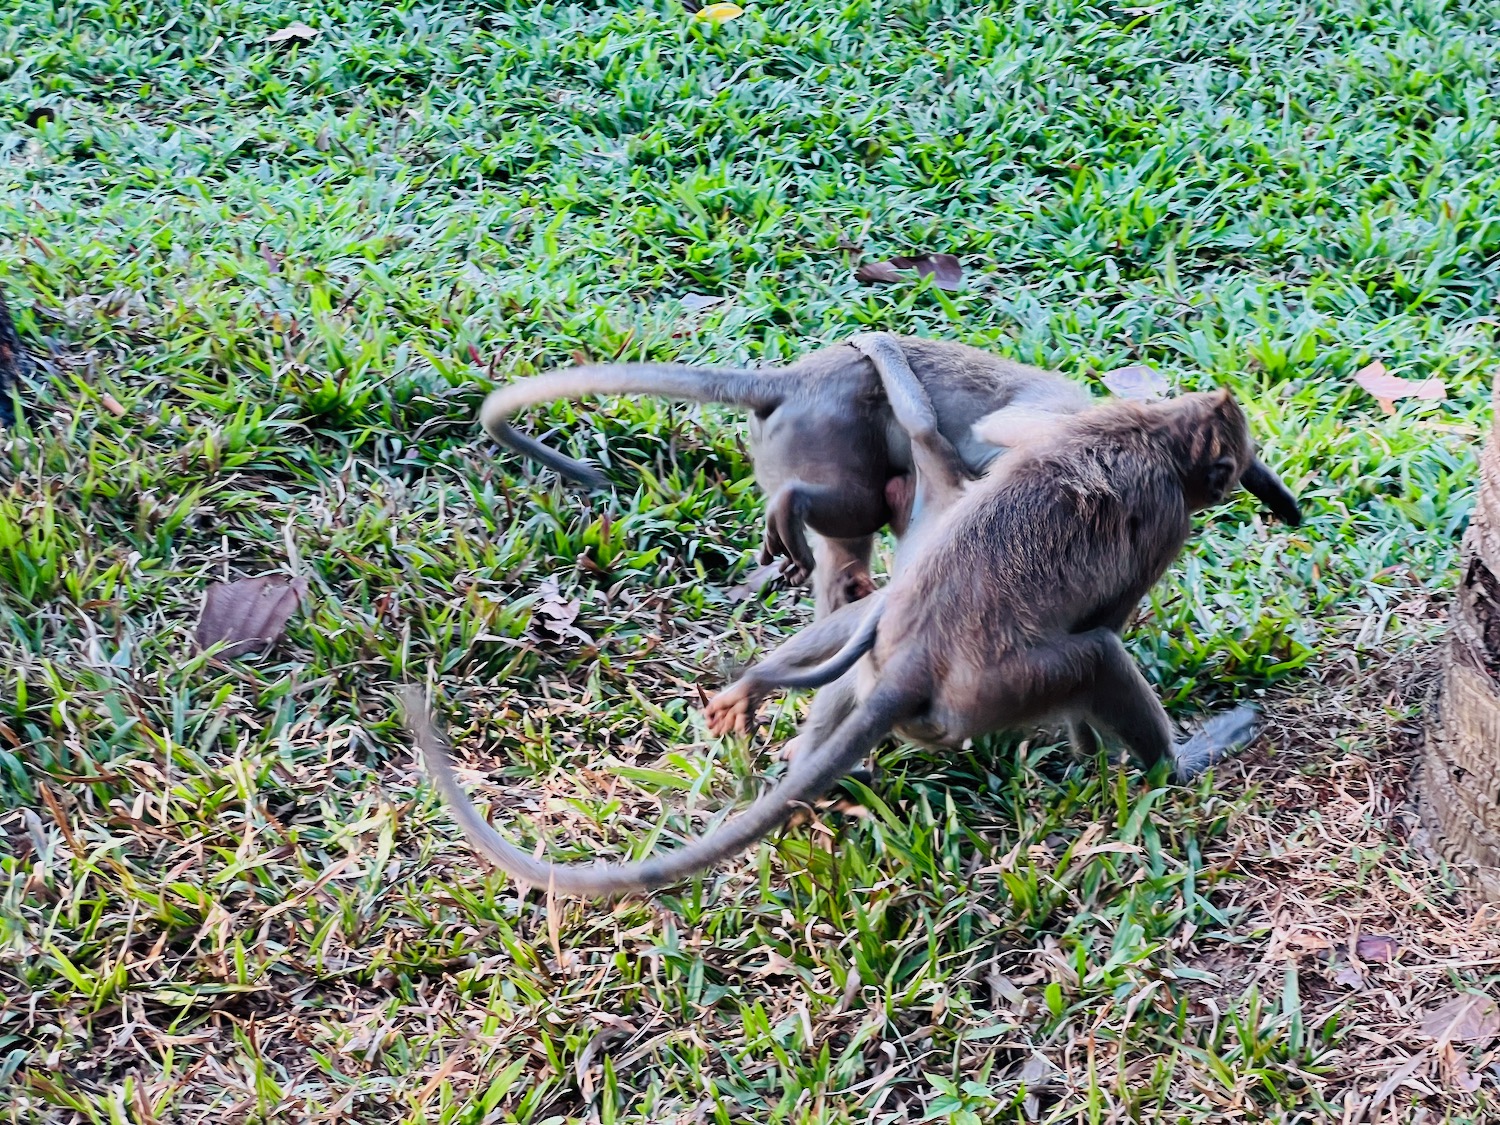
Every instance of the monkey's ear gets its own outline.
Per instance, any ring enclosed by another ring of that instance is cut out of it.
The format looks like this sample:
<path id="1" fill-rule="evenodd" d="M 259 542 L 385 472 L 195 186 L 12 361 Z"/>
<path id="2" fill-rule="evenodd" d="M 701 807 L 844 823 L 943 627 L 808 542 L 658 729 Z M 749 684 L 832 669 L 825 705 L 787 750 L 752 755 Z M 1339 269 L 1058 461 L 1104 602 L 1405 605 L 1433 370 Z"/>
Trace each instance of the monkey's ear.
<path id="1" fill-rule="evenodd" d="M 1235 476 L 1237 465 L 1231 458 L 1220 458 L 1210 464 L 1205 473 L 1205 487 L 1208 503 L 1215 504 L 1223 500 Z"/>

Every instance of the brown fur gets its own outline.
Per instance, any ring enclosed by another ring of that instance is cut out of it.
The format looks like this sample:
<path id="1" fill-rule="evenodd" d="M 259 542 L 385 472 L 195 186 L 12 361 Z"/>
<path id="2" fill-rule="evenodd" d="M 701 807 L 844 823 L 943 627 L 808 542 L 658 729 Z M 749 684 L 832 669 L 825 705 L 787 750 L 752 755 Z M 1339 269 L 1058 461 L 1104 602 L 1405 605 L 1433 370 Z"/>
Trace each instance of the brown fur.
<path id="1" fill-rule="evenodd" d="M 473 844 L 496 865 L 525 882 L 572 894 L 609 895 L 671 884 L 734 854 L 784 822 L 794 806 L 816 798 L 894 730 L 919 742 L 949 746 L 993 732 L 1064 718 L 1086 746 L 1097 729 L 1120 739 L 1146 767 L 1169 760 L 1180 777 L 1193 776 L 1253 726 L 1245 708 L 1216 719 L 1186 743 L 1174 745 L 1168 718 L 1118 638 L 1132 610 L 1175 557 L 1190 534 L 1192 512 L 1220 501 L 1246 473 L 1256 471 L 1281 508 L 1296 513 L 1295 500 L 1255 456 L 1243 413 L 1226 391 L 1155 403 L 1112 402 L 1059 422 L 1054 429 L 997 462 L 987 477 L 968 485 L 952 478 L 950 448 L 926 444 L 919 396 L 895 407 L 914 435 L 919 493 L 941 496 L 930 508 L 921 548 L 877 597 L 846 607 L 808 628 L 751 674 L 710 702 L 709 719 L 718 730 L 742 723 L 776 677 L 763 674 L 780 659 L 779 683 L 798 679 L 794 668 L 835 653 L 797 681 L 823 685 L 801 736 L 806 745 L 779 784 L 714 832 L 674 851 L 629 864 L 555 865 L 521 853 L 484 821 L 456 781 L 444 743 L 416 698 L 408 701 L 408 714 L 428 768 Z M 900 380 L 900 362 L 883 375 Z"/>
<path id="2" fill-rule="evenodd" d="M 783 369 L 743 370 L 637 363 L 563 369 L 499 387 L 485 400 L 480 420 L 495 441 L 533 456 L 571 479 L 598 486 L 604 480 L 595 470 L 513 430 L 509 419 L 523 407 L 567 396 L 652 393 L 689 401 L 729 403 L 750 408 L 749 445 L 757 480 L 767 497 L 763 564 L 783 559 L 782 573 L 794 584 L 812 580 L 818 617 L 873 591 L 869 565 L 874 535 L 888 522 L 899 537 L 904 531 L 911 500 L 912 453 L 906 431 L 895 423 L 875 367 L 855 348 L 842 344 L 819 350 Z M 927 396 L 937 426 L 962 460 L 966 477 L 981 473 L 1000 450 L 972 432 L 973 423 L 997 410 L 1020 405 L 1042 414 L 1075 413 L 1091 403 L 1087 390 L 1051 372 L 1018 364 L 962 344 L 914 337 L 881 336 L 897 345 Z"/>

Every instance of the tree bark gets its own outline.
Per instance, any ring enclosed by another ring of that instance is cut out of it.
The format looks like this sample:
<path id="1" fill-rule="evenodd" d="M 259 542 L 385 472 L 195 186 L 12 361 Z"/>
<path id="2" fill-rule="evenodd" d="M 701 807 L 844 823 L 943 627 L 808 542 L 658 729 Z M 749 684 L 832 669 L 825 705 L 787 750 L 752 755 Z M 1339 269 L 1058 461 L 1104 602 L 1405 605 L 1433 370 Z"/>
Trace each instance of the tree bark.
<path id="1" fill-rule="evenodd" d="M 1476 505 L 1464 541 L 1459 584 L 1449 637 L 1443 652 L 1439 696 L 1429 716 L 1421 772 L 1421 813 L 1435 845 L 1446 859 L 1469 875 L 1475 888 L 1487 898 L 1500 901 L 1500 427 L 1493 424 L 1480 458 Z M 1500 407 L 1500 383 L 1497 379 L 1494 402 Z"/>

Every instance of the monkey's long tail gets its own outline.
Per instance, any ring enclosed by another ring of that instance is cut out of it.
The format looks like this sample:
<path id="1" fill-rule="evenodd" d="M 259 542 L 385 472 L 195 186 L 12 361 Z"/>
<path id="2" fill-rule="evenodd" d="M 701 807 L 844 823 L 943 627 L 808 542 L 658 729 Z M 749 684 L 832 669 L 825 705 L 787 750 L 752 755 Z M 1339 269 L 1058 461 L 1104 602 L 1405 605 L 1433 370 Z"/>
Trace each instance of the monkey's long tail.
<path id="1" fill-rule="evenodd" d="M 516 431 L 507 420 L 524 407 L 556 400 L 608 395 L 651 394 L 682 401 L 735 405 L 753 409 L 768 409 L 781 403 L 785 393 L 774 386 L 778 376 L 769 372 L 743 369 L 698 367 L 681 364 L 627 363 L 574 367 L 518 380 L 492 391 L 481 408 L 480 419 L 485 430 L 497 442 L 540 461 L 567 478 L 594 488 L 604 486 L 605 478 L 593 468 Z"/>
<path id="2" fill-rule="evenodd" d="M 558 864 L 533 858 L 509 843 L 482 817 L 458 781 L 450 763 L 448 742 L 434 727 L 420 690 L 409 686 L 404 695 L 406 721 L 422 754 L 424 765 L 471 844 L 492 863 L 520 881 L 570 895 L 608 896 L 672 885 L 739 852 L 784 823 L 797 805 L 813 801 L 871 752 L 893 725 L 919 711 L 925 700 L 918 689 L 882 685 L 845 719 L 827 741 L 798 755 L 779 783 L 715 830 L 674 851 L 640 861 L 624 863 Z"/>

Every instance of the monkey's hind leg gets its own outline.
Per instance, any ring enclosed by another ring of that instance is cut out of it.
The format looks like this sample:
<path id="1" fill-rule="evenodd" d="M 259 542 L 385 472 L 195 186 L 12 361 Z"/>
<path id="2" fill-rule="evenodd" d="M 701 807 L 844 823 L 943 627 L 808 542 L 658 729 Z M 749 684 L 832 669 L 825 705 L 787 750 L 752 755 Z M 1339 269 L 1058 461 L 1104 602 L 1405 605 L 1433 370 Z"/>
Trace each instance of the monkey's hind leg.
<path id="1" fill-rule="evenodd" d="M 810 537 L 815 563 L 813 576 L 814 612 L 815 620 L 824 618 L 845 606 L 870 596 L 876 589 L 871 574 L 870 562 L 873 551 L 874 536 L 866 536 L 854 539 L 837 539 L 812 533 Z"/>
<path id="2" fill-rule="evenodd" d="M 1073 718 L 1067 722 L 1067 731 L 1070 745 L 1076 755 L 1081 758 L 1091 758 L 1097 755 L 1100 747 L 1098 736 L 1085 720 Z"/>
<path id="3" fill-rule="evenodd" d="M 873 534 L 887 520 L 883 492 L 862 495 L 862 489 L 853 481 L 841 489 L 794 480 L 783 484 L 769 500 L 766 507 L 766 537 L 760 560 L 765 565 L 779 557 L 787 559 L 782 572 L 793 585 L 805 584 L 818 563 L 806 536 L 809 528 L 831 538 L 854 539 Z"/>
<path id="4" fill-rule="evenodd" d="M 841 723 L 857 706 L 856 672 L 851 671 L 819 690 L 798 733 L 783 746 L 780 756 L 787 761 L 794 761 L 805 747 L 818 747 L 824 745 Z M 877 780 L 873 755 L 850 770 L 846 776 L 869 787 Z"/>
<path id="5" fill-rule="evenodd" d="M 1082 718 L 1092 727 L 1107 732 L 1122 741 L 1145 770 L 1165 759 L 1172 763 L 1174 778 L 1180 782 L 1190 781 L 1230 751 L 1246 743 L 1255 730 L 1256 711 L 1244 706 L 1207 722 L 1189 740 L 1175 745 L 1170 722 L 1162 705 L 1115 633 L 1107 629 L 1099 629 L 1067 639 L 1092 652 L 1086 659 L 1093 664 L 1092 679 L 1082 694 Z M 1064 654 L 1054 650 L 1054 657 Z"/>

